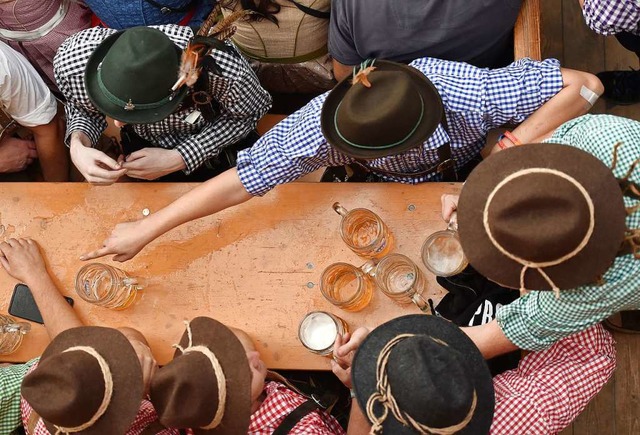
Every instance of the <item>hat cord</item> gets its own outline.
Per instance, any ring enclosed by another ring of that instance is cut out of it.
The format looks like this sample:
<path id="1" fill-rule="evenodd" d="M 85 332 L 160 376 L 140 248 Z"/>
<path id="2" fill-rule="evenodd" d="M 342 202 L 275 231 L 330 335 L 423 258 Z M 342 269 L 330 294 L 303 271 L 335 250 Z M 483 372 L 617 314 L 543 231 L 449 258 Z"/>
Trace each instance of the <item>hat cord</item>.
<path id="1" fill-rule="evenodd" d="M 520 292 L 525 294 L 527 290 L 525 286 L 525 274 L 528 269 L 535 269 L 545 280 L 552 288 L 557 298 L 559 298 L 559 288 L 554 282 L 543 270 L 543 268 L 557 265 L 571 259 L 580 253 L 588 243 L 594 231 L 595 225 L 595 215 L 593 202 L 586 189 L 574 178 L 562 172 L 548 168 L 529 168 L 513 173 L 497 184 L 487 199 L 483 213 L 483 224 L 487 235 L 495 248 L 505 256 L 522 265 L 523 266 L 520 275 Z M 554 175 L 562 178 L 568 181 L 576 187 L 583 196 L 589 210 L 589 226 L 582 240 L 574 250 L 557 259 L 544 262 L 532 262 L 517 256 L 506 249 L 497 241 L 491 231 L 489 223 L 489 209 L 494 198 L 498 191 L 507 184 L 517 178 L 527 175 L 540 173 Z"/>
<path id="2" fill-rule="evenodd" d="M 216 380 L 218 389 L 218 405 L 213 419 L 208 425 L 200 427 L 200 429 L 214 429 L 220 424 L 223 418 L 226 404 L 226 378 L 222 368 L 215 354 L 208 348 L 202 345 L 193 346 L 192 333 L 191 327 L 189 322 L 185 321 L 188 337 L 188 346 L 184 348 L 178 344 L 174 344 L 173 347 L 181 351 L 183 355 L 188 353 L 195 352 L 201 353 L 207 357 L 211 363 L 213 369 L 216 376 Z"/>
<path id="3" fill-rule="evenodd" d="M 406 426 L 410 426 L 415 430 L 422 434 L 447 435 L 454 434 L 466 427 L 473 417 L 477 403 L 477 395 L 474 388 L 472 403 L 469 411 L 463 420 L 458 424 L 442 428 L 434 428 L 418 422 L 409 415 L 400 409 L 395 398 L 392 393 L 388 380 L 387 371 L 387 366 L 391 351 L 397 344 L 406 339 L 415 336 L 415 334 L 400 334 L 388 342 L 381 351 L 377 358 L 376 375 L 377 381 L 376 392 L 369 397 L 366 406 L 366 410 L 367 416 L 372 423 L 372 427 L 370 431 L 370 435 L 382 434 L 383 426 L 382 426 L 390 411 L 397 420 Z M 377 416 L 374 407 L 376 403 L 382 404 L 383 410 L 382 415 Z M 434 341 L 447 347 L 448 344 L 437 338 L 429 337 Z"/>
<path id="4" fill-rule="evenodd" d="M 83 346 L 75 346 L 67 349 L 63 352 L 79 351 L 84 352 L 95 358 L 98 363 L 103 376 L 105 390 L 103 399 L 98 409 L 91 418 L 84 424 L 74 427 L 69 428 L 61 426 L 53 425 L 56 429 L 56 435 L 61 434 L 77 433 L 87 429 L 94 425 L 99 418 L 101 418 L 106 411 L 111 401 L 113 393 L 113 380 L 111 371 L 106 361 L 93 347 Z"/>

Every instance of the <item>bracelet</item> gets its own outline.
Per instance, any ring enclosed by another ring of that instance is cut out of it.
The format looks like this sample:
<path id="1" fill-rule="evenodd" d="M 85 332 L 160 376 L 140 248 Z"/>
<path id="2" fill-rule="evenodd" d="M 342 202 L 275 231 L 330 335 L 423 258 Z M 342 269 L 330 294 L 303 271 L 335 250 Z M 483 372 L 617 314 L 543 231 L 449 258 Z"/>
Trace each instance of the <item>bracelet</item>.
<path id="1" fill-rule="evenodd" d="M 513 133 L 507 130 L 504 133 L 504 137 L 505 137 L 511 141 L 514 145 L 518 146 L 522 145 L 522 144 L 519 139 L 517 139 Z"/>
<path id="2" fill-rule="evenodd" d="M 509 148 L 508 147 L 500 137 L 500 139 L 497 143 L 498 147 L 502 150 L 507 149 L 505 148 Z"/>

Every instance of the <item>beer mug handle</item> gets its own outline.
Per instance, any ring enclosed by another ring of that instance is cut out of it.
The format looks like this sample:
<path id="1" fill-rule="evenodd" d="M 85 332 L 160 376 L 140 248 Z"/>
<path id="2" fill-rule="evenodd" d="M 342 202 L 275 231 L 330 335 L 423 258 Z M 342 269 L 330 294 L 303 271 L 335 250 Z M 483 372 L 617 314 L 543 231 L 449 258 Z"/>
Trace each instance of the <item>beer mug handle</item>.
<path id="1" fill-rule="evenodd" d="M 26 322 L 14 322 L 8 324 L 2 325 L 1 332 L 5 333 L 9 333 L 18 332 L 24 335 L 29 332 L 31 328 L 31 324 Z"/>
<path id="2" fill-rule="evenodd" d="M 335 212 L 344 217 L 345 216 L 347 215 L 349 211 L 343 207 L 341 206 L 339 202 L 335 202 L 332 207 L 333 208 Z"/>
<path id="3" fill-rule="evenodd" d="M 415 305 L 423 312 L 427 314 L 433 314 L 431 308 L 431 306 L 428 301 L 423 298 L 420 294 L 416 293 L 412 296 L 412 300 Z"/>
<path id="4" fill-rule="evenodd" d="M 371 277 L 375 278 L 376 271 L 377 267 L 377 263 L 375 259 L 371 259 L 364 263 L 360 268 L 365 274 L 370 276 Z"/>
<path id="5" fill-rule="evenodd" d="M 457 232 L 458 230 L 458 224 L 457 213 L 455 210 L 451 215 L 447 226 L 447 230 L 450 231 Z"/>

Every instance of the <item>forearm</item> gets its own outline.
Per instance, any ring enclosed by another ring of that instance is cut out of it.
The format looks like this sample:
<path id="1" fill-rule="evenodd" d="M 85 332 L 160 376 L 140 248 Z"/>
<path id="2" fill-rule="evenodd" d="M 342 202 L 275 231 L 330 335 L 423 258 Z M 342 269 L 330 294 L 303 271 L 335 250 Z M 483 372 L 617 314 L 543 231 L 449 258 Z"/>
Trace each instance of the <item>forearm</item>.
<path id="1" fill-rule="evenodd" d="M 68 304 L 56 286 L 51 277 L 45 274 L 41 276 L 35 276 L 29 279 L 26 283 L 31 290 L 35 301 L 41 313 L 45 328 L 49 336 L 52 340 L 60 333 L 66 330 L 83 325 L 73 308 Z"/>
<path id="2" fill-rule="evenodd" d="M 461 328 L 471 339 L 481 352 L 485 359 L 489 359 L 518 349 L 519 348 L 508 339 L 501 329 L 496 319 L 492 321 L 479 326 Z"/>
<path id="3" fill-rule="evenodd" d="M 351 409 L 347 430 L 347 435 L 366 435 L 370 433 L 371 425 L 363 413 L 358 404 L 357 400 L 353 399 Z"/>
<path id="4" fill-rule="evenodd" d="M 45 181 L 55 181 L 59 182 L 68 180 L 69 170 L 69 155 L 63 141 L 63 134 L 64 128 L 60 117 L 56 116 L 52 121 L 47 124 L 32 128 L 33 133 L 39 159 Z"/>

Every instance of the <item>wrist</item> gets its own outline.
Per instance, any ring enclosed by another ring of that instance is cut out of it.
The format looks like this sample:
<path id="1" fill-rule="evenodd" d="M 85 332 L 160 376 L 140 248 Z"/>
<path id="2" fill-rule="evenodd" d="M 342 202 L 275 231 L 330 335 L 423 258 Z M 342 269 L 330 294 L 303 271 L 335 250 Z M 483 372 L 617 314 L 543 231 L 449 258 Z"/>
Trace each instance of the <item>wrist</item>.
<path id="1" fill-rule="evenodd" d="M 33 291 L 39 291 L 46 286 L 53 285 L 53 281 L 45 269 L 43 271 L 35 273 L 30 273 L 29 277 L 24 280 L 24 283 Z"/>
<path id="2" fill-rule="evenodd" d="M 180 152 L 174 149 L 175 150 L 168 150 L 171 156 L 170 159 L 171 164 L 170 169 L 174 172 L 179 170 L 183 170 L 187 168 L 187 166 L 183 157 L 180 153 Z"/>

